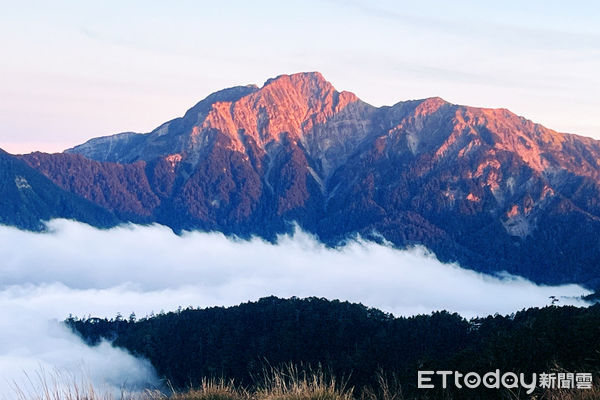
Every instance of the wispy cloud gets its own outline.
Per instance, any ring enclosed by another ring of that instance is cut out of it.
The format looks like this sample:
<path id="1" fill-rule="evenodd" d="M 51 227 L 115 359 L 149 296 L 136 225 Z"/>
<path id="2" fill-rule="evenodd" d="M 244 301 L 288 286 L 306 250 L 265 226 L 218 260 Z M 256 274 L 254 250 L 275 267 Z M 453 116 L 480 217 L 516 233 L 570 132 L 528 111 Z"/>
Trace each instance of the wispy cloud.
<path id="1" fill-rule="evenodd" d="M 82 384 L 92 383 L 101 391 L 118 393 L 123 386 L 133 390 L 139 390 L 145 387 L 152 387 L 159 384 L 153 368 L 148 361 L 136 358 L 125 351 L 114 347 L 105 341 L 98 346 L 90 347 L 58 320 L 50 316 L 60 314 L 62 320 L 65 312 L 72 306 L 73 296 L 64 296 L 66 288 L 53 285 L 36 287 L 29 285 L 5 289 L 0 292 L 0 308 L 2 312 L 0 323 L 0 399 L 15 398 L 17 387 L 33 398 L 41 393 L 39 374 L 50 381 L 56 374 L 64 377 L 56 383 L 68 385 L 76 382 Z M 94 294 L 90 291 L 86 295 L 87 299 Z"/>
<path id="2" fill-rule="evenodd" d="M 4 245 L 0 257 L 4 262 L 0 277 L 4 289 L 25 284 L 37 286 L 60 283 L 73 290 L 105 290 L 120 287 L 127 291 L 147 292 L 199 288 L 196 305 L 233 304 L 267 295 L 290 296 L 319 296 L 357 301 L 403 315 L 442 309 L 459 312 L 466 316 L 491 314 L 496 312 L 509 313 L 527 306 L 545 305 L 549 295 L 576 296 L 587 291 L 576 285 L 553 287 L 539 286 L 518 277 L 494 277 L 461 268 L 453 264 L 443 264 L 423 248 L 402 251 L 369 242 L 355 241 L 340 249 L 328 249 L 306 233 L 298 232 L 292 237 L 283 236 L 276 245 L 257 239 L 237 242 L 218 233 L 191 232 L 177 237 L 168 227 L 127 225 L 109 230 L 98 230 L 84 224 L 62 220 L 49 222 L 50 233 L 43 234 L 22 231 L 6 227 L 0 229 L 0 240 Z M 147 308 L 138 309 L 135 304 L 124 304 L 122 311 L 150 312 Z M 189 304 L 164 304 L 168 307 Z"/>
<path id="3" fill-rule="evenodd" d="M 517 43 L 521 47 L 526 47 L 536 51 L 543 49 L 591 50 L 596 52 L 600 45 L 600 34 L 593 32 L 585 32 L 558 28 L 546 25 L 542 27 L 532 27 L 531 21 L 526 25 L 515 22 L 516 19 L 511 19 L 501 22 L 485 19 L 476 19 L 477 14 L 472 13 L 468 3 L 456 4 L 456 8 L 462 6 L 465 10 L 462 18 L 453 17 L 449 18 L 440 17 L 433 4 L 431 12 L 427 15 L 420 15 L 414 12 L 402 12 L 404 8 L 393 2 L 387 7 L 379 3 L 361 0 L 343 1 L 332 0 L 332 2 L 354 7 L 363 13 L 370 16 L 431 31 L 436 31 L 442 35 L 453 35 L 462 36 L 471 40 L 475 38 L 483 42 L 491 43 Z M 516 6 L 514 11 L 524 13 L 520 6 Z"/>

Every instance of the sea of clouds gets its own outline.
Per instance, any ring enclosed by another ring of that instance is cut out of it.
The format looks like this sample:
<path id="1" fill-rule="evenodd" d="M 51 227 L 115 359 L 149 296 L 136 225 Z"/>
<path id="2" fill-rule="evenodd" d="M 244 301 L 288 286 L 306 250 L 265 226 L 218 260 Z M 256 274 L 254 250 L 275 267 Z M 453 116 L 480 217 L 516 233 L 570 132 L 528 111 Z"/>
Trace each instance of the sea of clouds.
<path id="1" fill-rule="evenodd" d="M 359 302 L 392 313 L 405 316 L 445 309 L 470 317 L 497 313 L 508 314 L 524 308 L 549 304 L 549 296 L 557 296 L 562 304 L 586 305 L 579 297 L 590 292 L 577 285 L 541 286 L 513 275 L 490 276 L 440 262 L 423 248 L 397 250 L 388 246 L 357 240 L 337 249 L 327 248 L 306 233 L 298 232 L 292 236 L 282 236 L 275 245 L 259 239 L 245 241 L 228 238 L 221 234 L 192 232 L 177 236 L 168 227 L 127 225 L 107 230 L 100 230 L 81 223 L 64 220 L 53 220 L 48 223 L 48 233 L 36 233 L 0 226 L 0 396 L 10 399 L 15 386 L 36 390 L 37 380 L 31 378 L 41 371 L 57 371 L 68 374 L 74 379 L 86 379 L 98 386 L 110 390 L 126 385 L 132 388 L 160 384 L 150 364 L 106 343 L 96 347 L 87 346 L 60 322 L 70 315 L 112 317 L 119 313 L 126 317 L 133 312 L 139 316 L 191 306 L 233 305 L 271 295 L 282 297 L 300 297 L 315 296 Z"/>

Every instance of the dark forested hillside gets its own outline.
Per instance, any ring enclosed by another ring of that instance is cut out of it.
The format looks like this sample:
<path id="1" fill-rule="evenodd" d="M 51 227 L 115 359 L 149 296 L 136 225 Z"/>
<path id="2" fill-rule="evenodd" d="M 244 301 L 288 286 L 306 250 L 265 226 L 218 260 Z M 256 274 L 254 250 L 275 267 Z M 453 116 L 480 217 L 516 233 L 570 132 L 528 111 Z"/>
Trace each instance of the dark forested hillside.
<path id="1" fill-rule="evenodd" d="M 65 218 L 74 219 L 101 227 L 115 226 L 119 221 L 114 214 L 102 207 L 89 201 L 82 197 L 59 187 L 44 175 L 21 160 L 7 153 L 0 149 L 0 225 L 11 225 L 34 230 L 41 230 L 44 226 L 42 222 L 55 218 Z"/>
<path id="2" fill-rule="evenodd" d="M 299 299 L 282 299 L 271 297 L 229 308 L 188 309 L 136 320 L 133 316 L 128 319 L 70 319 L 66 322 L 89 343 L 96 344 L 103 338 L 113 340 L 116 345 L 148 358 L 161 376 L 179 388 L 198 383 L 204 376 L 224 376 L 245 384 L 252 384 L 252 376 L 259 376 L 264 364 L 277 365 L 290 362 L 324 366 L 336 375 L 348 377 L 350 385 L 357 387 L 374 384 L 375 372 L 380 369 L 390 376 L 396 373 L 406 393 L 416 392 L 417 370 L 447 370 L 485 372 L 496 370 L 518 372 L 549 372 L 559 367 L 571 372 L 600 372 L 600 304 L 588 308 L 556 307 L 536 308 L 522 311 L 510 316 L 494 316 L 468 321 L 458 315 L 441 312 L 407 318 L 399 318 L 361 305 L 315 298 Z M 468 392 L 476 398 L 479 392 Z"/>

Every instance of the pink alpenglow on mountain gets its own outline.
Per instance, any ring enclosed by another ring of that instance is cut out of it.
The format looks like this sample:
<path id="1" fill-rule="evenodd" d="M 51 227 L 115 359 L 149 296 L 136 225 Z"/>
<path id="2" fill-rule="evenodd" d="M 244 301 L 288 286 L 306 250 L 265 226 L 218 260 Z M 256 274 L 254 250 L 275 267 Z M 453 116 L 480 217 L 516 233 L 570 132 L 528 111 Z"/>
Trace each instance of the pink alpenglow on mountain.
<path id="1" fill-rule="evenodd" d="M 183 115 L 146 134 L 126 133 L 94 139 L 59 154 L 33 153 L 16 158 L 6 154 L 3 162 L 18 166 L 14 173 L 4 172 L 4 190 L 10 187 L 13 201 L 24 205 L 18 220 L 3 206 L 2 222 L 36 230 L 35 218 L 70 217 L 104 227 L 123 221 L 162 223 L 177 231 L 193 229 L 215 230 L 244 237 L 258 235 L 273 241 L 278 233 L 289 232 L 296 224 L 332 246 L 356 235 L 375 240 L 385 239 L 397 246 L 425 245 L 444 261 L 458 261 L 461 265 L 483 272 L 507 271 L 543 283 L 577 282 L 593 286 L 600 283 L 600 241 L 600 142 L 589 138 L 556 132 L 503 109 L 484 109 L 451 104 L 439 98 L 406 101 L 377 109 L 348 92 L 339 92 L 317 72 L 284 75 L 269 80 L 260 88 L 253 85 L 226 89 L 206 97 Z M 48 184 L 71 200 L 57 204 L 35 194 Z M 44 202 L 48 215 L 31 214 L 28 223 L 22 222 L 28 202 Z M 29 189 L 15 186 L 16 175 L 37 177 Z M 94 214 L 77 212 L 83 206 Z"/>

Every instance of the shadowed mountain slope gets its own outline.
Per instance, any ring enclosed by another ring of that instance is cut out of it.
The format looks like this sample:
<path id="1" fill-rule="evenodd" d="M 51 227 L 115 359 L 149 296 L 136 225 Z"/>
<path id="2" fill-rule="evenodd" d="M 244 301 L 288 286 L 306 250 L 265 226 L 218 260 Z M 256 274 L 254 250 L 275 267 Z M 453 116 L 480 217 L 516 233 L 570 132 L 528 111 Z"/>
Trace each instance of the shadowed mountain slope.
<path id="1" fill-rule="evenodd" d="M 44 227 L 42 222 L 54 218 L 65 218 L 74 219 L 101 227 L 115 226 L 119 221 L 111 212 L 77 195 L 60 188 L 45 176 L 31 167 L 23 161 L 0 150 L 0 224 L 9 225 L 35 230 L 40 230 Z"/>
<path id="2" fill-rule="evenodd" d="M 400 247 L 422 244 L 433 250 L 442 261 L 455 261 L 479 271 L 494 272 L 505 270 L 544 283 L 579 282 L 594 286 L 600 282 L 600 149 L 599 141 L 574 135 L 558 133 L 502 109 L 484 109 L 451 104 L 439 98 L 401 102 L 389 107 L 375 108 L 348 92 L 339 92 L 318 73 L 303 73 L 272 78 L 261 87 L 251 86 L 235 87 L 212 94 L 189 110 L 183 117 L 169 121 L 148 134 L 127 133 L 94 139 L 61 154 L 32 153 L 21 158 L 45 175 L 61 188 L 81 196 L 118 216 L 122 221 L 159 222 L 177 229 L 216 230 L 245 237 L 256 234 L 273 240 L 278 233 L 290 231 L 293 221 L 331 245 L 357 234 L 378 240 L 383 238 Z"/>

